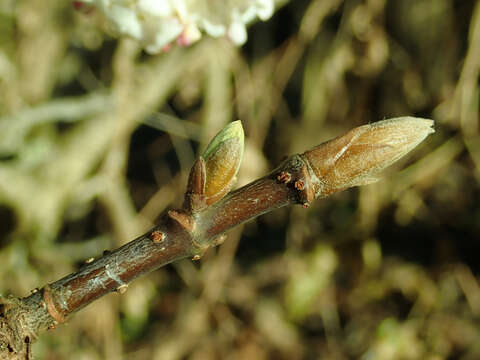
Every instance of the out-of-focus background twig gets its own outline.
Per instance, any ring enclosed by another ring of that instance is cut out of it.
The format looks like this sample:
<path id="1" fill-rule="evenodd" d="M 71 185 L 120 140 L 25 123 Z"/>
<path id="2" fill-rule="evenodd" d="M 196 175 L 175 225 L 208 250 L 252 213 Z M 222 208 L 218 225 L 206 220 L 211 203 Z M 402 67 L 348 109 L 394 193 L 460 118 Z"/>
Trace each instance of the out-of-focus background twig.
<path id="1" fill-rule="evenodd" d="M 134 282 L 124 296 L 109 295 L 77 314 L 67 325 L 43 336 L 33 348 L 37 359 L 383 359 L 480 359 L 480 289 L 478 285 L 480 244 L 480 138 L 479 133 L 480 3 L 472 0 L 335 0 L 293 1 L 282 6 L 268 22 L 251 25 L 247 44 L 240 49 L 225 39 L 203 39 L 195 45 L 150 57 L 131 39 L 112 40 L 99 28 L 97 16 L 74 11 L 70 2 L 57 0 L 0 1 L 0 274 L 2 294 L 27 295 L 31 289 L 57 279 L 79 267 L 85 259 L 117 247 L 146 230 L 166 207 L 180 204 L 189 168 L 208 140 L 229 121 L 242 118 L 248 140 L 238 183 L 243 184 L 265 173 L 285 155 L 302 151 L 358 125 L 390 117 L 412 115 L 436 119 L 436 134 L 398 166 L 379 183 L 341 193 L 317 202 L 308 210 L 298 207 L 278 210 L 231 232 L 223 246 L 207 253 L 200 263 L 180 261 Z"/>

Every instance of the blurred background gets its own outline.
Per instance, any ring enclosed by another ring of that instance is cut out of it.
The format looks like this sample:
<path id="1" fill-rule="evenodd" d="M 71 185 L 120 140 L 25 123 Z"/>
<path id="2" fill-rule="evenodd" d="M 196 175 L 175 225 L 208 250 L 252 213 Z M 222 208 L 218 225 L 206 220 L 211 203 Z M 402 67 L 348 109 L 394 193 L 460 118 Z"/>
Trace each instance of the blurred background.
<path id="1" fill-rule="evenodd" d="M 173 46 L 168 52 L 149 56 L 133 39 L 109 37 L 96 10 L 78 11 L 69 0 L 1 0 L 0 13 L 0 293 L 22 296 L 79 268 L 86 259 L 100 255 L 104 249 L 114 249 L 147 230 L 164 209 L 181 204 L 188 170 L 213 135 L 231 120 L 242 119 L 246 134 L 246 150 L 238 181 L 240 186 L 268 172 L 286 155 L 305 150 L 361 124 L 408 114 L 436 120 L 436 132 L 375 184 L 342 192 L 314 203 L 307 211 L 299 206 L 277 210 L 230 232 L 223 246 L 210 250 L 199 262 L 184 259 L 134 281 L 124 295 L 109 294 L 72 317 L 66 325 L 42 335 L 33 348 L 37 359 L 429 359 L 480 359 L 480 190 L 479 76 L 480 66 L 480 2 L 467 0 L 298 0 L 280 4 L 272 18 L 249 26 L 247 43 L 239 48 L 226 39 L 205 37 L 190 47 Z"/>

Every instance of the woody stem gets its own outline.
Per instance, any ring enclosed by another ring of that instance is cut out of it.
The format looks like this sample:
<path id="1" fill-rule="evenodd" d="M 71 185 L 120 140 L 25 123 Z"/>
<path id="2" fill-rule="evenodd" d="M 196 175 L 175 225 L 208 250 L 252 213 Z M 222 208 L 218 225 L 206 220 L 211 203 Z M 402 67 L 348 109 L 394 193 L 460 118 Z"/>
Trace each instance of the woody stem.
<path id="1" fill-rule="evenodd" d="M 203 253 L 207 248 L 215 245 L 215 238 L 235 226 L 265 213 L 286 205 L 296 203 L 304 203 L 305 193 L 310 188 L 309 177 L 305 177 L 306 166 L 298 155 L 294 155 L 281 164 L 278 168 L 268 175 L 245 186 L 231 193 L 216 203 L 197 213 L 192 214 L 184 210 L 170 210 L 162 216 L 159 224 L 144 234 L 114 251 L 106 253 L 96 260 L 84 265 L 80 270 L 46 286 L 40 290 L 20 300 L 21 306 L 16 307 L 22 312 L 15 312 L 15 307 L 11 307 L 0 320 L 10 329 L 16 328 L 12 324 L 18 322 L 21 315 L 22 330 L 15 342 L 20 346 L 26 335 L 34 340 L 39 332 L 65 321 L 69 315 L 79 310 L 100 297 L 113 291 L 124 292 L 129 282 L 141 275 L 152 271 L 171 262 L 190 256 Z M 303 185 L 300 190 L 296 185 L 300 180 Z"/>

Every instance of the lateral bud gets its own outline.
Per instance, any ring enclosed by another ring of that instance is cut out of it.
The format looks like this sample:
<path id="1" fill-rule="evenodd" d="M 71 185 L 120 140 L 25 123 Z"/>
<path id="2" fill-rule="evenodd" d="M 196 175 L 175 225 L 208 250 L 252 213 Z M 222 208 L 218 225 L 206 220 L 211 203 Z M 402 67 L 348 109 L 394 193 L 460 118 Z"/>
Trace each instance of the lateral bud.
<path id="1" fill-rule="evenodd" d="M 194 213 L 200 211 L 206 207 L 205 191 L 206 173 L 205 162 L 201 156 L 200 156 L 194 164 L 191 170 L 188 181 L 184 204 L 183 208 L 190 213 Z"/>
<path id="2" fill-rule="evenodd" d="M 216 135 L 207 147 L 203 155 L 205 170 L 205 184 L 204 188 L 205 194 L 205 205 L 209 205 L 214 203 L 219 200 L 231 190 L 236 180 L 236 175 L 240 167 L 243 156 L 244 144 L 244 134 L 241 122 L 238 120 L 229 124 Z"/>
<path id="3" fill-rule="evenodd" d="M 401 117 L 381 121 L 355 128 L 344 135 L 324 143 L 300 155 L 310 168 L 316 198 L 328 196 L 333 193 L 350 187 L 369 184 L 378 181 L 377 174 L 381 171 L 395 162 L 412 150 L 430 134 L 434 132 L 432 120 L 410 117 Z"/>

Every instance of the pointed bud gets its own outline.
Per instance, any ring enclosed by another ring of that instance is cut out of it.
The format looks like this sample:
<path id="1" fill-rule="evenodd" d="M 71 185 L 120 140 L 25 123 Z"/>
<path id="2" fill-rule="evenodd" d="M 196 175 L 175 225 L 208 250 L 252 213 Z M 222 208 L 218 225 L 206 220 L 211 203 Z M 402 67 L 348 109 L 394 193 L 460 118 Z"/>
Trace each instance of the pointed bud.
<path id="1" fill-rule="evenodd" d="M 230 191 L 234 184 L 236 179 L 236 175 L 240 167 L 243 155 L 244 145 L 244 134 L 241 121 L 237 120 L 229 124 L 215 136 L 208 146 L 203 155 L 206 173 L 205 189 L 206 205 L 211 204 L 217 201 Z"/>
<path id="2" fill-rule="evenodd" d="M 315 197 L 323 197 L 349 187 L 369 184 L 378 180 L 376 176 L 379 172 L 398 160 L 409 152 L 425 139 L 428 135 L 434 132 L 432 120 L 410 117 L 402 117 L 380 121 L 355 128 L 344 135 L 322 144 L 302 154 L 303 159 L 307 162 L 317 179 L 313 181 L 315 193 Z"/>
<path id="3" fill-rule="evenodd" d="M 187 190 L 185 195 L 185 199 L 183 208 L 189 213 L 193 213 L 201 210 L 206 207 L 205 196 L 205 190 L 206 174 L 205 163 L 201 155 L 197 160 L 192 167 L 189 177 L 187 185 Z"/>

